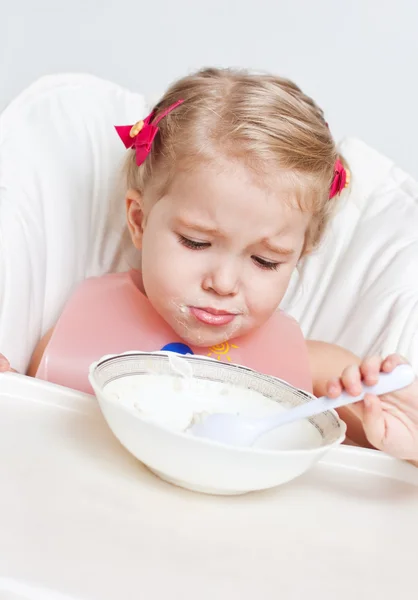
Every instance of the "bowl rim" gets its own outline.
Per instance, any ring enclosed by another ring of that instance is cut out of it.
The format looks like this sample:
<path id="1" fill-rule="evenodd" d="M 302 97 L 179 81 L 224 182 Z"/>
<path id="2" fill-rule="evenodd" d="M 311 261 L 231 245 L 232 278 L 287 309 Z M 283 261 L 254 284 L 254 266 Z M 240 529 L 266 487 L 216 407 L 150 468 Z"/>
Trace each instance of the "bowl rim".
<path id="1" fill-rule="evenodd" d="M 325 452 L 342 443 L 346 437 L 347 427 L 345 423 L 334 409 L 326 411 L 334 416 L 341 429 L 341 434 L 336 440 L 328 444 L 322 445 L 317 448 L 305 449 L 278 450 L 254 447 L 245 447 L 235 446 L 214 440 L 189 435 L 184 431 L 177 431 L 149 419 L 142 417 L 140 412 L 129 406 L 117 402 L 106 389 L 100 386 L 95 378 L 95 371 L 101 365 L 113 359 L 125 356 L 140 355 L 160 355 L 169 356 L 169 351 L 130 351 L 121 353 L 105 355 L 98 360 L 92 363 L 89 368 L 89 379 L 94 391 L 100 407 L 103 413 L 101 404 L 103 400 L 113 405 L 122 411 L 128 413 L 143 424 L 153 429 L 163 431 L 176 438 L 183 440 L 190 440 L 194 443 L 200 444 L 209 447 L 216 447 L 226 449 L 230 452 L 235 452 L 253 455 L 266 455 L 270 456 L 287 455 L 309 455 L 313 456 Z M 197 358 L 218 363 L 216 359 L 199 355 L 187 355 L 187 357 L 193 360 Z M 228 363 L 229 366 L 237 366 L 251 372 L 257 372 L 250 368 L 232 363 Z M 287 385 L 291 385 L 285 381 L 273 376 L 265 375 L 267 377 L 283 383 Z M 303 390 L 299 390 L 303 393 L 313 397 L 313 395 Z"/>

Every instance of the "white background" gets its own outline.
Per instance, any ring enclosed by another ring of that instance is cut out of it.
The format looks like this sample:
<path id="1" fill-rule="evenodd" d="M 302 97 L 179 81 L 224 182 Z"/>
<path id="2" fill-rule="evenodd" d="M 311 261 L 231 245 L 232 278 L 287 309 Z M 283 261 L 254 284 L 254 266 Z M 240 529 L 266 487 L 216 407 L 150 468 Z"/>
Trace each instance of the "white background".
<path id="1" fill-rule="evenodd" d="M 275 72 L 292 78 L 317 100 L 326 111 L 326 117 L 336 138 L 350 135 L 359 137 L 394 159 L 405 169 L 418 178 L 418 161 L 415 147 L 418 130 L 418 3 L 414 0 L 316 0 L 212 0 L 208 2 L 185 0 L 161 0 L 157 2 L 133 0 L 0 0 L 0 108 L 4 107 L 16 94 L 41 75 L 57 72 L 89 72 L 152 96 L 159 93 L 175 78 L 203 65 L 243 66 Z"/>

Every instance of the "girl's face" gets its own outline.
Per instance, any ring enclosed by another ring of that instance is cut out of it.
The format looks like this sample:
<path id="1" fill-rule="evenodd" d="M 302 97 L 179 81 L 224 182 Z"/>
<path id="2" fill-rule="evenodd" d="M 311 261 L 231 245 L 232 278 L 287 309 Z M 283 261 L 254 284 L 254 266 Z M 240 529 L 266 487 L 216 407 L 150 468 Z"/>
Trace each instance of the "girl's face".
<path id="1" fill-rule="evenodd" d="M 245 167 L 235 162 L 225 161 L 216 165 L 204 165 L 190 172 L 182 172 L 176 175 L 167 194 L 152 204 L 130 190 L 127 201 L 128 223 L 135 246 L 142 251 L 142 275 L 145 294 L 157 311 L 182 339 L 194 346 L 212 346 L 247 333 L 265 323 L 279 305 L 287 289 L 292 272 L 300 257 L 311 215 L 299 210 L 290 188 L 278 180 L 273 190 L 257 183 Z"/>

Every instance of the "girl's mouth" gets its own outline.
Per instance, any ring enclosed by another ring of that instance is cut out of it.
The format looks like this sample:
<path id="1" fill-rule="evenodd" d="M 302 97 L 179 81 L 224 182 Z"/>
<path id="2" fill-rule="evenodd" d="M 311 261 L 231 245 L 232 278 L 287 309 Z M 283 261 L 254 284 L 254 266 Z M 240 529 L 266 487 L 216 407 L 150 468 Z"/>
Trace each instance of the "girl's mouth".
<path id="1" fill-rule="evenodd" d="M 205 307 L 203 308 L 191 306 L 189 309 L 192 315 L 199 321 L 205 324 L 216 326 L 223 326 L 228 324 L 232 322 L 237 315 L 237 313 L 232 313 L 227 311 L 215 309 L 210 307 Z"/>

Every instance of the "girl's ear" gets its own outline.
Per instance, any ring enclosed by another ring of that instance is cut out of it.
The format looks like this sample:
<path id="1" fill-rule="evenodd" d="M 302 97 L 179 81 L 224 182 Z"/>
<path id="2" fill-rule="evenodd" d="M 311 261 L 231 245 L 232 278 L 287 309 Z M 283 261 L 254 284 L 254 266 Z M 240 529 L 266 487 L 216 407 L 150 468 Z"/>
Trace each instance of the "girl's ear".
<path id="1" fill-rule="evenodd" d="M 143 234 L 146 220 L 143 208 L 143 197 L 137 190 L 130 189 L 127 193 L 125 203 L 126 201 L 126 207 L 127 223 L 133 244 L 139 250 L 141 251 Z"/>

